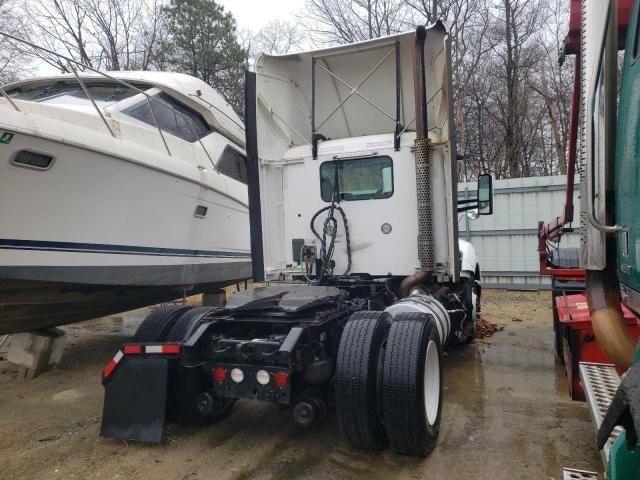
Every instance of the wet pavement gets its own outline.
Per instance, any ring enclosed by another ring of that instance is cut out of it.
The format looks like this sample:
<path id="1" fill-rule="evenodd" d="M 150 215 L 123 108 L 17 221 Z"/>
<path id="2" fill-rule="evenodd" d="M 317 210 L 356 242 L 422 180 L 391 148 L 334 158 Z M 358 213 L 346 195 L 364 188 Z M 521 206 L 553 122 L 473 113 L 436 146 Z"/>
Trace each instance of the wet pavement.
<path id="1" fill-rule="evenodd" d="M 30 382 L 15 382 L 15 368 L 0 361 L 0 479 L 62 479 L 77 478 L 100 479 L 219 479 L 223 480 L 276 479 L 560 479 L 563 465 L 601 471 L 600 459 L 594 445 L 595 435 L 585 404 L 570 401 L 564 372 L 554 358 L 552 347 L 553 338 L 547 293 L 487 292 L 483 317 L 506 328 L 485 340 L 447 352 L 444 368 L 445 396 L 439 444 L 427 459 L 396 455 L 391 452 L 373 453 L 352 450 L 340 436 L 332 410 L 322 423 L 310 431 L 301 431 L 292 424 L 289 413 L 273 405 L 239 401 L 230 417 L 206 430 L 169 424 L 167 443 L 157 446 L 120 442 L 97 437 L 103 398 L 98 374 L 121 342 L 125 341 L 144 315 L 144 311 L 68 327 L 68 346 L 61 367 Z"/>

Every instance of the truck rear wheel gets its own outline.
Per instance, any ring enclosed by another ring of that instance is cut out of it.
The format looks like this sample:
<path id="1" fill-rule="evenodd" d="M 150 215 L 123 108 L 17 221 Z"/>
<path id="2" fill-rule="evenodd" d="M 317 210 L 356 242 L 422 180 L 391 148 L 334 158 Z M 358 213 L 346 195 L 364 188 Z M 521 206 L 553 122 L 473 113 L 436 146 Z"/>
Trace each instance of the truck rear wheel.
<path id="1" fill-rule="evenodd" d="M 352 314 L 342 333 L 338 350 L 335 377 L 335 395 L 338 423 L 343 434 L 354 447 L 375 450 L 383 449 L 388 443 L 380 417 L 380 405 L 382 362 L 384 357 L 384 346 L 392 319 L 389 313 L 374 311 L 363 311 Z"/>
<path id="2" fill-rule="evenodd" d="M 203 318 L 213 310 L 217 310 L 217 307 L 197 307 L 183 313 L 175 322 L 171 330 L 166 337 L 166 341 L 171 342 L 182 342 L 188 339 L 201 323 Z"/>
<path id="3" fill-rule="evenodd" d="M 181 315 L 193 307 L 187 306 L 171 306 L 169 307 L 161 307 L 151 312 L 138 327 L 134 335 L 134 341 L 144 343 L 149 342 L 164 341 L 178 319 Z"/>
<path id="4" fill-rule="evenodd" d="M 176 369 L 174 374 L 170 375 L 168 402 L 168 413 L 170 417 L 182 423 L 197 426 L 207 426 L 227 416 L 236 400 L 217 397 L 209 388 L 209 382 L 200 366 L 188 366 L 182 365 Z M 168 342 L 182 342 L 188 339 L 201 323 L 204 317 L 218 307 L 198 307 L 185 312 L 175 323 L 167 338 Z"/>
<path id="5" fill-rule="evenodd" d="M 419 313 L 401 313 L 396 316 L 390 329 L 384 359 L 382 402 L 385 428 L 391 447 L 399 453 L 422 456 L 426 456 L 434 447 L 437 440 L 441 417 L 442 389 L 441 345 L 435 321 L 431 315 Z"/>

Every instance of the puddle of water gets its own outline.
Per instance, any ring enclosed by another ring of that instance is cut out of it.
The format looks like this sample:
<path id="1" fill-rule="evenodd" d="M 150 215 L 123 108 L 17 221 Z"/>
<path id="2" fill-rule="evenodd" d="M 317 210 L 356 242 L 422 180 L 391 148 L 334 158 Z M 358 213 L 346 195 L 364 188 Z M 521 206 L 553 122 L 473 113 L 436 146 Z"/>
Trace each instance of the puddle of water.
<path id="1" fill-rule="evenodd" d="M 510 472 L 511 476 L 504 478 L 557 478 L 563 466 L 579 464 L 583 468 L 597 470 L 601 468 L 598 455 L 593 445 L 595 436 L 585 404 L 570 401 L 564 369 L 555 360 L 553 350 L 553 332 L 539 328 L 518 330 L 516 335 L 496 334 L 487 345 L 480 343 L 449 351 L 444 368 L 445 394 L 443 416 L 439 445 L 425 464 L 440 465 L 444 458 L 460 458 L 453 469 L 468 467 L 473 474 L 466 478 L 482 478 L 495 471 Z M 433 465 L 424 474 L 433 473 Z M 451 478 L 457 478 L 453 471 Z"/>

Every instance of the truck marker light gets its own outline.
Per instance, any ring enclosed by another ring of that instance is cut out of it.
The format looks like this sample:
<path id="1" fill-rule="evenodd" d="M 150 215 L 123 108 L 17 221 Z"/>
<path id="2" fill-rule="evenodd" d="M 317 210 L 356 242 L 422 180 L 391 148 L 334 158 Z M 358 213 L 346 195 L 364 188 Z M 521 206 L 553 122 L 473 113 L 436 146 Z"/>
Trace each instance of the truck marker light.
<path id="1" fill-rule="evenodd" d="M 227 374 L 227 370 L 223 367 L 217 367 L 213 369 L 213 375 L 215 380 L 221 383 L 223 383 L 226 379 Z"/>
<path id="2" fill-rule="evenodd" d="M 125 345 L 124 348 L 124 354 L 141 354 L 143 353 L 142 346 L 140 345 Z"/>
<path id="3" fill-rule="evenodd" d="M 259 384 L 263 385 L 267 385 L 270 381 L 270 376 L 268 372 L 264 370 L 259 370 L 256 374 L 256 379 Z"/>
<path id="4" fill-rule="evenodd" d="M 244 374 L 242 370 L 238 368 L 233 368 L 230 373 L 230 376 L 232 380 L 236 383 L 241 383 L 244 379 Z"/>
<path id="5" fill-rule="evenodd" d="M 288 384 L 288 373 L 279 371 L 275 373 L 274 378 L 275 383 L 278 387 L 283 388 Z"/>

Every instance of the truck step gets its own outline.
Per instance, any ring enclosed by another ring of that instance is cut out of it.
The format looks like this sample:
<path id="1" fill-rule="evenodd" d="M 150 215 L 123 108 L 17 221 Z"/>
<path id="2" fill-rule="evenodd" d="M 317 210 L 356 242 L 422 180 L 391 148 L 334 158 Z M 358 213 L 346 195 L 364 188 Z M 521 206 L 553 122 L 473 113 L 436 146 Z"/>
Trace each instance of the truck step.
<path id="1" fill-rule="evenodd" d="M 580 376 L 584 389 L 587 401 L 596 432 L 598 431 L 609 406 L 620 383 L 620 378 L 613 365 L 597 363 L 580 362 L 579 366 Z M 624 429 L 619 426 L 614 429 L 601 453 L 604 465 L 608 466 L 609 455 L 610 449 L 616 439 Z"/>
<path id="2" fill-rule="evenodd" d="M 563 480 L 597 480 L 598 478 L 597 473 L 589 471 L 581 470 L 570 468 L 563 468 Z"/>

